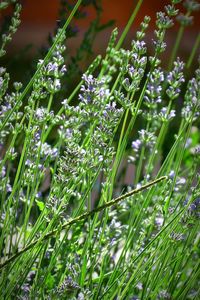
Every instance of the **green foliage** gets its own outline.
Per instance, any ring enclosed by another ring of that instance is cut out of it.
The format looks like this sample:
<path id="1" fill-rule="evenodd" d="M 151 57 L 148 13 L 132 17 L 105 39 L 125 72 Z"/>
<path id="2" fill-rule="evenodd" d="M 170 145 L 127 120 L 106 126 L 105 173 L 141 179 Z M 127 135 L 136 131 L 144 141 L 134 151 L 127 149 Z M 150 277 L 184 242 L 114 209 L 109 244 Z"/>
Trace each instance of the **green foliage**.
<path id="1" fill-rule="evenodd" d="M 176 56 L 184 33 L 185 23 L 181 25 L 172 52 L 167 70 L 163 69 L 160 56 L 166 49 L 165 33 L 173 24 L 178 13 L 175 0 L 157 14 L 154 43 L 155 53 L 149 57 L 144 39 L 151 19 L 146 16 L 128 50 L 123 48 L 123 42 L 143 2 L 139 1 L 118 41 L 116 28 L 112 33 L 104 58 L 97 57 L 82 76 L 80 82 L 66 99 L 62 99 L 61 91 L 65 86 L 67 68 L 64 64 L 66 31 L 73 17 L 78 17 L 77 12 L 81 4 L 86 5 L 91 2 L 101 14 L 100 1 L 79 1 L 70 10 L 70 16 L 58 30 L 44 59 L 39 60 L 36 70 L 27 85 L 17 82 L 10 86 L 10 75 L 4 67 L 0 67 L 0 189 L 1 209 L 0 230 L 1 271 L 0 284 L 2 299 L 175 299 L 199 299 L 199 237 L 200 195 L 199 154 L 200 68 L 196 70 L 191 78 L 186 80 L 186 69 L 192 64 L 199 41 L 199 35 L 186 65 Z M 76 61 L 83 60 L 93 39 L 93 33 L 104 28 L 97 17 L 86 34 L 84 42 L 77 52 Z M 195 1 L 186 1 L 186 8 L 189 13 L 199 8 Z M 176 104 L 180 98 L 185 99 L 177 112 Z M 53 102 L 60 103 L 59 111 L 54 110 Z M 14 33 L 9 27 L 8 36 Z M 6 43 L 2 45 L 5 52 Z M 5 7 L 8 0 L 1 7 Z"/>

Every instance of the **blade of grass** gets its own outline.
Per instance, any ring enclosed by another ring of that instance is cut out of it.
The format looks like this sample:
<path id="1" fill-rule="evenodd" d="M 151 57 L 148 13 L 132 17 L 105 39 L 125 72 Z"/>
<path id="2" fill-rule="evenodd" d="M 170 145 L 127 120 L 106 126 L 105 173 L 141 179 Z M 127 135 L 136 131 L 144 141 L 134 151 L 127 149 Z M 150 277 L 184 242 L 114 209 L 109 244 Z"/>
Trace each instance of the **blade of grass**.
<path id="1" fill-rule="evenodd" d="M 166 175 L 159 178 L 146 184 L 141 187 L 136 189 L 108 202 L 101 206 L 96 208 L 89 212 L 87 212 L 81 215 L 70 220 L 64 224 L 62 225 L 60 229 L 56 229 L 46 234 L 41 238 L 31 243 L 24 248 L 20 251 L 1 264 L 0 265 L 0 270 L 18 257 L 41 242 L 46 240 L 50 238 L 56 234 L 60 231 L 65 229 L 78 222 L 82 220 L 84 220 L 93 215 L 103 210 L 120 202 L 126 198 L 138 193 L 162 181 L 167 179 Z"/>

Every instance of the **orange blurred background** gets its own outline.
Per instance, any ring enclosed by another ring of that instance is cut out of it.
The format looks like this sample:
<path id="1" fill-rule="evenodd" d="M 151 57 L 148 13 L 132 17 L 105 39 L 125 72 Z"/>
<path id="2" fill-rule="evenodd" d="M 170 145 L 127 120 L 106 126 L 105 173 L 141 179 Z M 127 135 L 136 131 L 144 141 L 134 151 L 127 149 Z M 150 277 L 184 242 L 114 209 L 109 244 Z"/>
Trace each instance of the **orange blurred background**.
<path id="1" fill-rule="evenodd" d="M 59 8 L 60 0 L 22 0 L 23 8 L 21 18 L 22 22 L 17 33 L 16 33 L 10 50 L 14 51 L 26 44 L 32 44 L 36 46 L 42 45 L 45 41 L 48 33 L 53 31 L 59 16 Z M 111 19 L 115 19 L 115 26 L 122 30 L 126 24 L 137 2 L 136 0 L 102 0 L 103 13 L 102 14 L 101 22 L 105 23 Z M 155 0 L 147 1 L 149 0 L 144 0 L 137 16 L 134 24 L 128 36 L 133 36 L 140 23 L 145 15 L 150 15 L 152 19 L 150 26 L 150 31 L 153 31 L 156 13 L 158 11 L 163 9 L 165 5 L 171 2 L 166 0 L 159 1 Z M 80 31 L 81 36 L 88 27 L 90 22 L 95 18 L 95 12 L 94 8 L 90 6 L 85 8 L 87 15 L 87 17 L 77 22 L 76 23 Z M 192 42 L 200 28 L 200 15 L 199 12 L 195 14 L 194 25 L 186 29 L 187 38 Z M 112 28 L 109 28 L 108 32 L 104 33 L 105 37 L 100 35 L 101 43 L 98 43 L 99 50 L 104 48 Z M 172 33 L 177 30 L 177 26 L 170 31 Z M 75 42 L 72 44 L 72 48 L 79 44 Z M 188 40 L 186 45 L 188 47 Z M 71 1 L 75 3 L 77 1 Z M 15 46 L 13 49 L 13 43 Z"/>

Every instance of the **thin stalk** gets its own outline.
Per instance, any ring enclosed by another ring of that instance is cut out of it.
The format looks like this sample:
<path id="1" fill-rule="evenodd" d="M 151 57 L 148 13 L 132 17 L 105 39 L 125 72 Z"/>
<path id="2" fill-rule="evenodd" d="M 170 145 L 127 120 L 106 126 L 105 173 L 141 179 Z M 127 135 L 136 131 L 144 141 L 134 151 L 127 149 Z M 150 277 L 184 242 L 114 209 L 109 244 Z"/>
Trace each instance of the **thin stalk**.
<path id="1" fill-rule="evenodd" d="M 46 244 L 43 248 L 41 252 L 41 253 L 37 267 L 37 268 L 34 280 L 33 281 L 33 285 L 32 289 L 34 292 L 34 289 L 37 291 L 39 283 L 40 279 L 41 281 L 40 273 L 42 269 L 42 262 L 45 256 L 46 251 L 48 247 L 48 243 L 46 243 Z M 34 295 L 31 295 L 32 297 L 33 299 L 33 297 L 36 298 Z M 32 294 L 32 290 L 31 293 Z"/>
<path id="2" fill-rule="evenodd" d="M 152 152 L 151 157 L 150 155 L 149 161 L 147 167 L 147 174 L 149 174 L 151 170 L 153 164 L 157 153 L 156 151 L 160 150 L 162 147 L 162 146 L 165 136 L 168 127 L 168 123 L 166 122 L 164 122 L 161 127 L 159 134 L 153 149 Z M 170 101 L 167 108 L 167 113 L 166 111 L 167 116 L 169 115 L 171 108 L 172 104 L 172 100 L 170 100 Z"/>
<path id="3" fill-rule="evenodd" d="M 164 257 L 166 261 L 167 253 L 166 253 L 169 249 L 169 245 L 165 247 L 164 251 L 159 251 L 161 252 L 159 256 L 159 253 L 158 250 L 153 252 L 153 253 L 147 261 L 140 267 L 141 266 L 137 266 L 137 268 L 133 274 L 131 276 L 128 282 L 123 290 L 121 296 L 120 294 L 120 299 L 124 299 L 124 297 L 126 297 L 130 284 L 133 285 L 133 282 L 135 282 L 139 275 L 143 273 L 145 269 L 145 273 L 148 272 L 150 273 L 152 271 L 152 267 L 157 263 L 158 263 L 160 259 L 164 256 Z M 158 255 L 157 259 L 154 263 L 154 261 L 156 254 Z M 146 272 L 145 268 L 149 265 L 150 264 Z M 164 267 L 164 265 L 162 269 L 163 271 Z M 145 289 L 142 290 L 145 291 Z M 152 264 L 151 262 L 152 260 Z M 142 300 L 142 298 L 140 299 Z"/>
<path id="4" fill-rule="evenodd" d="M 118 143 L 118 147 L 120 148 L 122 141 L 124 136 L 125 130 L 126 125 L 129 113 L 129 109 L 127 109 L 125 113 L 124 119 L 122 127 L 120 134 L 119 142 Z M 126 96 L 129 97 L 129 95 Z"/>
<path id="5" fill-rule="evenodd" d="M 191 66 L 194 59 L 196 53 L 200 45 L 200 32 L 197 37 L 194 46 L 193 44 L 192 50 L 190 54 L 189 58 L 186 64 L 186 68 L 189 69 Z"/>
<path id="6" fill-rule="evenodd" d="M 136 171 L 135 181 L 135 185 L 137 185 L 139 181 L 142 171 L 143 162 L 145 155 L 145 146 L 146 145 L 142 146 L 141 152 L 139 160 Z M 148 120 L 146 127 L 146 131 L 148 131 L 150 126 L 150 122 Z"/>
<path id="7" fill-rule="evenodd" d="M 86 74 L 89 73 L 91 74 L 98 66 L 100 64 L 101 60 L 101 56 L 99 55 L 92 63 L 88 68 L 88 71 L 87 69 Z M 70 103 L 78 92 L 80 90 L 81 86 L 84 82 L 85 81 L 81 80 L 72 92 L 68 98 L 68 104 Z M 54 126 L 53 124 L 50 124 L 44 136 L 44 140 L 45 142 L 49 134 Z M 65 110 L 65 109 L 63 105 L 57 113 L 56 116 L 60 116 Z"/>
<path id="8" fill-rule="evenodd" d="M 44 59 L 42 64 L 40 65 L 31 79 L 23 91 L 21 95 L 17 101 L 14 106 L 10 111 L 2 124 L 0 128 L 0 131 L 4 128 L 7 122 L 8 121 L 18 105 L 24 98 L 31 88 L 34 82 L 44 65 L 47 63 L 56 47 L 67 28 L 77 10 L 80 5 L 82 1 L 83 0 L 78 0 L 72 11 L 70 15 L 67 19 L 64 25 L 54 41 L 54 42 Z"/>
<path id="9" fill-rule="evenodd" d="M 138 112 L 141 106 L 146 90 L 147 85 L 149 81 L 150 76 L 154 68 L 155 62 L 157 57 L 157 53 L 155 53 L 154 60 L 153 60 L 151 68 L 147 78 L 146 79 L 143 87 L 133 115 L 131 119 L 124 135 L 123 141 L 117 149 L 116 157 L 114 163 L 112 171 L 110 176 L 112 181 L 111 182 L 110 194 L 110 198 L 112 197 L 112 193 L 114 185 L 114 180 L 116 176 L 117 171 L 121 161 L 121 159 L 126 148 L 128 140 L 129 135 L 135 123 L 136 119 L 138 115 Z M 134 96 L 135 92 L 133 91 L 131 98 L 131 101 Z"/>
<path id="10" fill-rule="evenodd" d="M 179 152 L 177 155 L 177 157 L 174 170 L 175 170 L 175 176 L 174 176 L 172 185 L 168 198 L 167 198 L 164 206 L 164 210 L 165 214 L 167 214 L 171 199 L 174 189 L 176 182 L 177 177 L 179 169 L 180 169 L 181 164 L 185 150 L 185 145 L 190 133 L 192 125 L 192 121 L 187 125 L 189 125 L 186 133 L 182 144 Z"/>
<path id="11" fill-rule="evenodd" d="M 162 181 L 167 179 L 166 175 L 161 177 L 159 178 L 146 184 L 141 187 L 136 189 L 108 202 L 107 202 L 103 205 L 96 208 L 89 212 L 87 212 L 81 215 L 70 220 L 61 226 L 61 228 L 53 230 L 35 241 L 34 241 L 28 245 L 20 251 L 11 257 L 1 264 L 0 265 L 0 269 L 1 269 L 30 249 L 42 242 L 49 239 L 60 231 L 72 226 L 74 224 L 82 220 L 84 220 L 93 215 L 111 206 L 115 205 L 120 202 L 126 198 L 138 193 Z"/>
<path id="12" fill-rule="evenodd" d="M 21 175 L 21 170 L 23 166 L 24 162 L 24 159 L 26 155 L 27 147 L 29 143 L 29 138 L 27 134 L 25 140 L 23 147 L 20 159 L 14 181 L 12 191 L 8 199 L 7 210 L 6 217 L 4 223 L 2 234 L 0 242 L 0 249 L 2 249 L 2 247 L 3 239 L 6 228 L 8 228 L 8 224 L 10 223 L 11 219 L 11 217 L 9 220 L 10 214 L 10 208 L 12 203 L 13 197 L 15 194 L 19 184 L 19 178 Z M 27 132 L 29 132 L 33 117 L 33 113 L 35 104 L 33 101 L 32 106 L 31 115 L 29 120 Z M 12 228 L 10 236 L 10 241 L 12 241 L 13 227 Z M 16 212 L 16 210 L 15 209 L 13 212 L 14 216 Z M 16 209 L 17 202 L 15 203 L 15 207 Z"/>
<path id="13" fill-rule="evenodd" d="M 0 215 L 2 216 L 3 211 L 3 207 L 5 203 L 6 195 L 7 193 L 6 186 L 8 182 L 9 177 L 11 169 L 11 164 L 9 161 L 8 166 L 6 172 L 6 180 L 4 185 L 4 189 L 1 197 L 0 210 Z"/>
<path id="14" fill-rule="evenodd" d="M 10 143 L 7 150 L 6 151 L 4 158 L 2 159 L 0 164 L 0 168 L 5 165 L 6 162 L 9 155 L 10 149 L 13 148 L 17 137 L 19 133 L 18 132 L 14 132 L 16 133 L 14 134 Z M 19 125 L 20 128 L 23 124 L 25 120 L 26 116 L 25 114 L 24 114 Z"/>
<path id="15" fill-rule="evenodd" d="M 198 263 L 193 270 L 192 275 L 188 278 L 184 284 L 184 286 L 182 290 L 179 290 L 179 291 L 175 296 L 177 300 L 187 299 L 186 298 L 186 297 L 188 293 L 191 288 L 195 283 L 196 281 L 197 283 L 197 278 L 199 277 L 200 273 L 200 263 Z"/>
<path id="16" fill-rule="evenodd" d="M 129 19 L 127 24 L 118 41 L 115 47 L 115 50 L 119 50 L 121 47 L 131 27 L 139 10 L 141 5 L 143 1 L 144 0 L 139 0 Z M 105 67 L 103 67 L 100 73 L 100 76 L 101 78 L 105 70 Z M 108 55 L 106 55 L 105 58 L 106 61 L 108 59 Z"/>
<path id="17" fill-rule="evenodd" d="M 35 172 L 34 173 L 33 182 L 31 182 L 31 186 L 30 188 L 30 183 L 28 187 L 31 189 L 30 197 L 30 201 L 29 205 L 28 210 L 25 216 L 25 220 L 23 225 L 22 232 L 24 232 L 24 237 L 26 236 L 26 232 L 29 218 L 34 201 L 38 188 L 40 184 L 40 179 L 39 181 L 38 174 L 40 173 L 38 169 L 39 163 L 40 161 L 42 144 L 44 143 L 44 138 L 46 122 L 42 125 L 41 136 L 41 140 L 40 144 L 38 148 L 37 155 Z M 52 103 L 54 94 L 50 94 L 50 95 L 47 108 L 47 113 L 49 113 L 51 108 Z"/>
<path id="18" fill-rule="evenodd" d="M 139 0 L 137 3 L 137 4 L 127 24 L 120 38 L 117 43 L 116 47 L 114 48 L 117 50 L 119 50 L 125 39 L 125 38 L 131 27 L 140 8 L 143 1 L 144 0 Z"/>
<path id="19" fill-rule="evenodd" d="M 172 50 L 172 51 L 171 55 L 169 59 L 168 70 L 171 70 L 172 66 L 177 54 L 178 50 L 180 46 L 181 41 L 184 33 L 185 27 L 186 26 L 181 25 L 178 32 L 174 46 Z M 187 12 L 186 15 L 187 17 L 190 16 L 190 12 Z"/>
<path id="20" fill-rule="evenodd" d="M 135 122 L 141 105 L 145 94 L 147 85 L 149 80 L 149 78 L 154 68 L 155 61 L 157 57 L 157 52 L 154 57 L 154 62 L 153 60 L 152 66 L 149 73 L 149 76 L 147 77 L 145 82 L 141 93 L 139 99 L 135 108 L 135 111 L 130 121 L 121 145 L 117 149 L 116 157 L 114 163 L 112 170 L 110 174 L 111 185 L 110 187 L 109 196 L 111 199 L 114 186 L 114 180 L 120 163 L 128 141 L 128 137 L 133 127 Z M 119 264 L 118 262 L 116 268 L 115 266 L 114 275 L 116 271 L 116 270 L 119 266 Z M 113 276 L 111 276 L 110 280 L 112 280 Z M 122 254 L 123 252 L 126 249 L 123 249 Z M 120 258 L 123 256 L 121 254 Z M 119 262 L 121 262 L 121 261 L 119 258 Z"/>
<path id="21" fill-rule="evenodd" d="M 121 280 L 121 276 L 122 277 L 127 273 L 131 266 L 133 266 L 138 259 L 144 254 L 146 250 L 150 248 L 150 246 L 166 231 L 176 220 L 176 223 L 172 226 L 175 226 L 179 220 L 179 219 L 181 215 L 186 209 L 187 208 L 184 208 L 180 210 L 171 221 L 160 230 L 158 234 L 156 234 L 154 238 L 150 241 L 138 255 L 132 260 L 131 265 L 123 271 L 121 273 L 111 284 L 105 291 L 102 297 L 106 295 L 111 288 L 120 280 Z"/>
<path id="22" fill-rule="evenodd" d="M 136 236 L 136 233 L 139 227 L 140 222 L 142 217 L 142 213 L 145 208 L 147 208 L 148 205 L 150 201 L 155 190 L 152 188 L 147 194 L 146 198 L 145 196 L 145 201 L 143 201 L 138 215 L 135 220 L 131 222 L 130 231 L 128 234 L 126 241 L 126 243 L 124 247 L 121 255 L 113 273 L 110 278 L 110 280 L 111 282 L 113 278 L 117 269 L 120 267 L 120 264 L 124 255 L 129 247 L 130 243 L 134 236 Z M 185 133 L 185 129 L 187 128 L 187 124 L 184 124 L 183 128 L 181 123 L 181 125 L 182 131 L 180 128 L 179 133 L 179 134 L 170 151 L 159 171 L 157 175 L 157 177 L 161 176 L 166 171 L 165 168 L 173 158 L 175 154 L 177 147 L 180 142 L 182 138 Z M 137 229 L 133 232 L 133 228 Z"/>

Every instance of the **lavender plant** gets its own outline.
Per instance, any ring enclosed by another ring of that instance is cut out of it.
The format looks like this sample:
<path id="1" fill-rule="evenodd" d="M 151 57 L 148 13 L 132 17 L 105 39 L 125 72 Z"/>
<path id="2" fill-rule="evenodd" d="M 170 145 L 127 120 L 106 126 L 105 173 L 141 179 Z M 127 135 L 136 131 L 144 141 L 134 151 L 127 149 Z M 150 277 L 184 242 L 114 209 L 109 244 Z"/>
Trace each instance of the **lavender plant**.
<path id="1" fill-rule="evenodd" d="M 139 1 L 126 27 L 117 42 L 117 28 L 112 33 L 104 58 L 98 56 L 85 72 L 72 94 L 63 99 L 59 99 L 62 83 L 61 79 L 67 71 L 64 58 L 66 29 L 82 1 L 78 0 L 63 27 L 59 29 L 45 58 L 38 61 L 36 72 L 26 87 L 17 81 L 13 85 L 13 92 L 8 91 L 10 76 L 4 67 L 0 67 L 0 186 L 1 210 L 0 229 L 1 273 L 0 282 L 2 299 L 199 299 L 199 212 L 200 205 L 199 146 L 200 68 L 191 79 L 187 79 L 184 61 L 176 56 L 186 23 L 180 15 L 181 25 L 172 53 L 167 71 L 163 68 L 160 56 L 166 49 L 165 35 L 179 13 L 176 4 L 182 1 L 173 0 L 157 16 L 154 42 L 155 54 L 148 57 L 145 36 L 151 18 L 146 16 L 128 50 L 123 48 L 123 42 L 139 10 L 143 0 Z M 190 18 L 191 12 L 199 8 L 197 1 L 185 1 L 187 12 L 184 19 Z M 194 50 L 186 63 L 188 69 L 195 56 L 199 41 L 199 35 Z M 175 118 L 178 125 L 172 135 L 168 135 Z M 53 101 L 61 101 L 58 113 L 53 108 Z M 180 113 L 175 103 L 183 98 Z M 165 150 L 166 141 L 170 146 L 167 154 Z M 50 139 L 53 131 L 56 138 Z M 3 51 L 6 45 L 3 41 Z"/>

